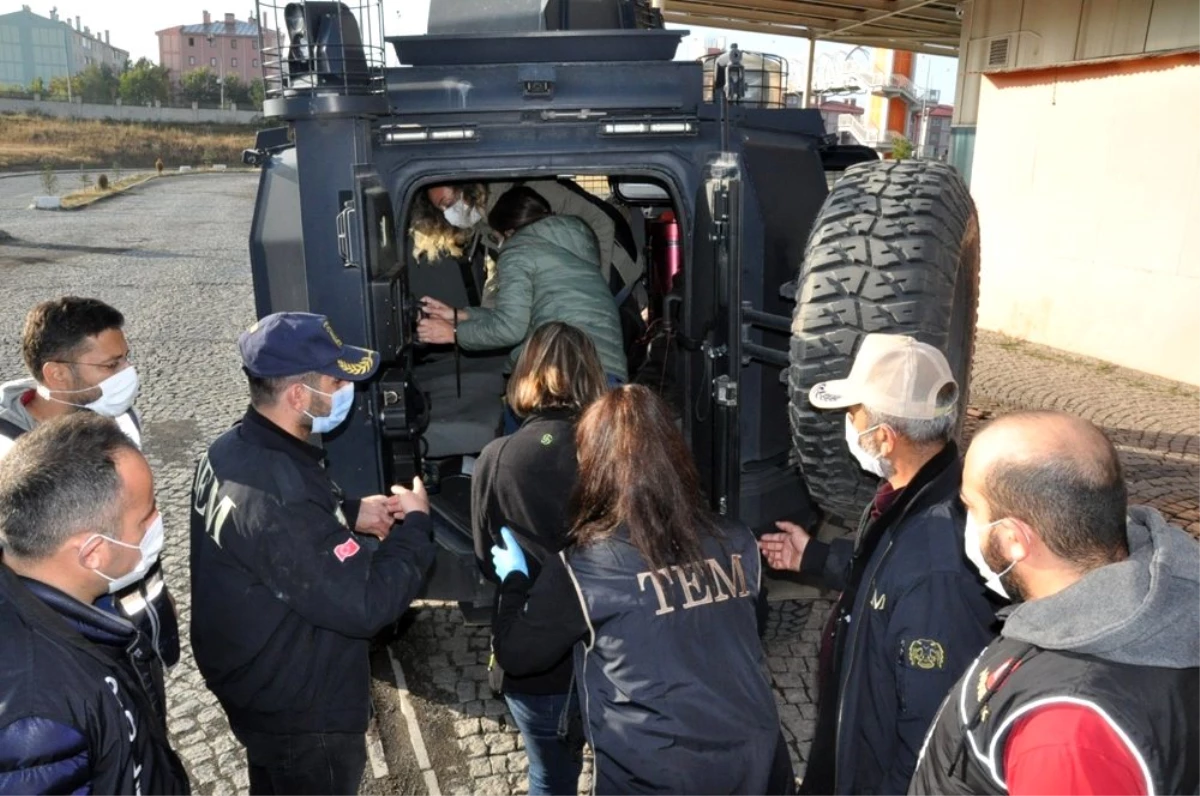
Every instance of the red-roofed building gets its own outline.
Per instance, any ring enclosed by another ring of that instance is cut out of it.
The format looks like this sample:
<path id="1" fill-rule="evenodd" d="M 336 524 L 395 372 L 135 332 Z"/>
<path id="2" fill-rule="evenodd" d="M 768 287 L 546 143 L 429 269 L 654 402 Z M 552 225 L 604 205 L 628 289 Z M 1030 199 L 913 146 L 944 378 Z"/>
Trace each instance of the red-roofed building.
<path id="1" fill-rule="evenodd" d="M 949 154 L 951 138 L 950 127 L 954 109 L 952 105 L 937 104 L 915 109 L 912 115 L 910 126 L 915 153 L 919 157 L 946 161 Z"/>

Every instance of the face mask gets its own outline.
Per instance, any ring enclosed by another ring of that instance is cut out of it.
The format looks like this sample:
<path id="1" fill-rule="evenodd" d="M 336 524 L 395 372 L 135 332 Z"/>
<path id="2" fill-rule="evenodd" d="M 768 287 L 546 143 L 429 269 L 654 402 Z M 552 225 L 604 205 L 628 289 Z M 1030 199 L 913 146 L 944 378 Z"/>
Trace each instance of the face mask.
<path id="1" fill-rule="evenodd" d="M 44 399 L 90 410 L 105 417 L 116 418 L 126 413 L 134 403 L 139 393 L 139 381 L 135 368 L 130 366 L 101 381 L 97 386 L 101 389 L 101 397 L 87 404 L 77 404 L 55 398 L 50 390 L 43 385 L 38 385 L 35 392 Z M 88 388 L 83 390 L 53 391 L 58 393 L 69 394 L 87 392 L 96 388 Z"/>
<path id="2" fill-rule="evenodd" d="M 965 550 L 968 558 L 975 566 L 985 581 L 988 588 L 1006 599 L 1011 599 L 1009 595 L 1001 583 L 1000 579 L 1015 567 L 1016 561 L 1011 562 L 1002 572 L 998 573 L 993 572 L 986 562 L 982 551 L 981 536 L 983 532 L 1000 523 L 1003 519 L 992 522 L 982 527 L 978 526 L 972 514 L 968 512 L 965 526 L 964 541 Z"/>
<path id="3" fill-rule="evenodd" d="M 102 534 L 93 534 L 85 544 L 95 538 L 101 538 L 113 544 L 140 551 L 140 560 L 131 571 L 122 576 L 114 578 L 96 569 L 96 573 L 109 582 L 108 593 L 115 593 L 145 577 L 149 569 L 157 562 L 164 543 L 164 527 L 161 514 L 159 514 L 147 530 L 139 544 L 132 545 Z"/>
<path id="4" fill-rule="evenodd" d="M 353 404 L 354 396 L 354 388 L 352 383 L 348 383 L 331 394 L 322 392 L 305 385 L 310 391 L 330 398 L 332 407 L 329 415 L 322 417 L 315 417 L 306 411 L 303 413 L 313 420 L 312 431 L 319 434 L 327 433 L 338 427 L 346 419 Z"/>
<path id="5" fill-rule="evenodd" d="M 886 477 L 886 466 L 882 457 L 875 456 L 867 452 L 860 443 L 860 437 L 880 427 L 876 425 L 860 432 L 855 428 L 848 413 L 846 419 L 846 440 L 850 451 L 857 461 L 862 469 L 881 478 Z"/>
<path id="6" fill-rule="evenodd" d="M 464 199 L 460 198 L 455 204 L 443 210 L 443 214 L 448 223 L 460 229 L 470 229 L 476 226 L 483 218 L 482 213 L 476 208 L 469 206 Z"/>

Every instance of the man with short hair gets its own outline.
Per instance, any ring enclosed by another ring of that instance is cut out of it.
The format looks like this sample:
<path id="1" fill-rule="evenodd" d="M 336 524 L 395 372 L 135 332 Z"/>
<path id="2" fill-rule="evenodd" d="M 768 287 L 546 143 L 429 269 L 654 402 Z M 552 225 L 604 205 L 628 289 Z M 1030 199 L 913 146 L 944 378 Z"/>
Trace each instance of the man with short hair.
<path id="1" fill-rule="evenodd" d="M 22 356 L 29 376 L 0 385 L 0 457 L 4 456 L 20 436 L 32 430 L 40 423 L 85 409 L 114 420 L 138 448 L 141 444 L 141 422 L 133 406 L 139 391 L 138 375 L 130 360 L 130 349 L 123 331 L 124 315 L 99 299 L 68 296 L 39 303 L 27 314 L 22 334 Z M 180 653 L 178 621 L 173 601 L 166 586 L 161 563 L 156 562 L 143 578 L 100 600 L 99 607 L 132 620 L 150 639 L 163 665 L 170 667 L 178 662 Z"/>
<path id="2" fill-rule="evenodd" d="M 68 296 L 39 303 L 27 314 L 22 335 L 22 357 L 29 376 L 0 385 L 0 456 L 4 455 L 18 436 L 33 429 L 38 423 L 85 408 L 115 420 L 140 447 L 140 423 L 132 407 L 137 397 L 139 385 L 137 374 L 129 359 L 129 347 L 123 332 L 124 316 L 114 308 L 97 299 Z"/>
<path id="3" fill-rule="evenodd" d="M 912 774 L 921 741 L 946 691 L 992 636 L 993 611 L 977 574 L 964 557 L 961 528 L 965 516 L 958 496 L 962 469 L 954 439 L 959 392 L 943 353 L 908 336 L 872 334 L 864 338 L 847 379 L 815 384 L 808 397 L 818 409 L 845 409 L 846 442 L 860 466 L 883 479 L 875 497 L 861 517 L 856 538 L 821 542 L 793 523 L 777 522 L 782 533 L 762 535 L 761 547 L 771 567 L 809 574 L 840 594 L 822 643 L 818 718 L 802 793 L 903 793 Z"/>
<path id="4" fill-rule="evenodd" d="M 227 713 L 233 732 L 247 749 L 251 794 L 344 794 L 357 792 L 366 762 L 365 733 L 370 713 L 369 642 L 380 630 L 398 620 L 417 593 L 435 555 L 428 499 L 418 478 L 411 491 L 394 485 L 393 494 L 348 501 L 325 470 L 325 451 L 309 442 L 310 435 L 330 433 L 348 418 L 355 400 L 354 383 L 372 377 L 380 362 L 376 352 L 344 345 L 323 316 L 306 313 L 280 313 L 263 318 L 238 338 L 250 387 L 251 405 L 240 423 L 215 440 L 195 472 L 191 526 L 192 643 L 198 667 Z"/>
<path id="5" fill-rule="evenodd" d="M 133 624 L 93 606 L 103 594 L 141 577 L 157 558 L 163 542 L 162 519 L 155 502 L 151 470 L 138 449 L 114 422 L 91 413 L 78 413 L 47 421 L 18 439 L 0 465 L 0 542 L 5 548 L 0 575 L 0 793 L 186 794 L 190 790 L 185 770 L 168 743 L 163 685 L 152 646 Z"/>
<path id="6" fill-rule="evenodd" d="M 966 455 L 962 487 L 967 553 L 991 588 L 1014 599 L 999 637 L 975 660 L 949 695 L 924 744 L 909 793 L 1112 794 L 1197 793 L 1200 780 L 1200 549 L 1192 538 L 1147 507 L 1127 508 L 1126 490 L 1116 450 L 1100 430 L 1086 420 L 1058 412 L 1031 412 L 1000 417 L 977 435 Z"/>

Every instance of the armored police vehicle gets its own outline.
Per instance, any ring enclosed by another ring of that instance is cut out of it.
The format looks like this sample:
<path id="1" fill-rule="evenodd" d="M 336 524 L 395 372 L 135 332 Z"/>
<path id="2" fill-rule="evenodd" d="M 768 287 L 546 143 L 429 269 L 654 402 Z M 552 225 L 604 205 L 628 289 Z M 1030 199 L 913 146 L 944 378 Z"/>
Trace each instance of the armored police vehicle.
<path id="1" fill-rule="evenodd" d="M 430 186 L 555 180 L 589 194 L 619 217 L 646 275 L 637 286 L 648 325 L 630 342 L 631 380 L 651 385 L 671 401 L 697 461 L 712 508 L 762 531 L 784 517 L 814 526 L 822 513 L 853 519 L 875 488 L 846 451 L 843 415 L 812 410 L 806 393 L 817 381 L 846 376 L 860 337 L 871 332 L 910 333 L 947 351 L 966 402 L 976 315 L 979 252 L 976 213 L 959 175 L 946 164 L 922 160 L 882 161 L 865 147 L 843 146 L 826 133 L 820 113 L 769 99 L 779 84 L 735 49 L 707 62 L 673 60 L 685 31 L 666 29 L 648 0 L 435 0 L 427 35 L 385 39 L 379 1 L 259 3 L 267 94 L 265 113 L 281 125 L 261 132 L 245 162 L 262 166 L 250 247 L 257 313 L 304 310 L 326 314 L 347 342 L 382 352 L 381 376 L 358 391 L 352 419 L 324 440 L 333 476 L 349 494 L 370 494 L 423 473 L 432 490 L 440 552 L 427 596 L 487 606 L 491 598 L 476 569 L 470 530 L 470 477 L 473 458 L 498 432 L 507 351 L 476 354 L 420 344 L 415 335 L 421 295 L 459 306 L 477 303 L 483 286 L 478 251 L 432 257 L 414 252 L 413 223 Z M 614 297 L 630 295 L 617 279 Z"/>

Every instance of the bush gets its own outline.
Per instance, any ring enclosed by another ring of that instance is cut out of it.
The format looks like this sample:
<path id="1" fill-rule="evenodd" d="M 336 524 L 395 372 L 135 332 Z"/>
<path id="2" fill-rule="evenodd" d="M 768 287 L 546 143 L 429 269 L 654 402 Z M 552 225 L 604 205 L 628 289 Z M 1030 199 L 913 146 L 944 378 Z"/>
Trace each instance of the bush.
<path id="1" fill-rule="evenodd" d="M 44 163 L 42 169 L 40 177 L 43 188 L 47 195 L 57 195 L 58 177 L 50 163 Z"/>
<path id="2" fill-rule="evenodd" d="M 97 181 L 97 186 L 99 190 L 104 191 L 109 190 L 109 180 L 106 174 L 101 174 Z"/>

